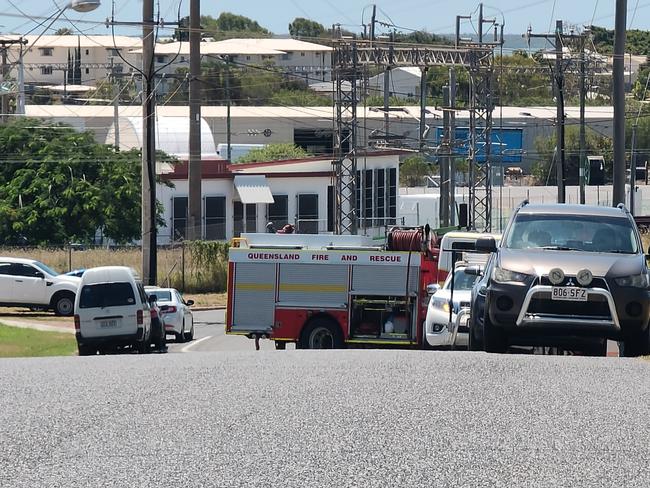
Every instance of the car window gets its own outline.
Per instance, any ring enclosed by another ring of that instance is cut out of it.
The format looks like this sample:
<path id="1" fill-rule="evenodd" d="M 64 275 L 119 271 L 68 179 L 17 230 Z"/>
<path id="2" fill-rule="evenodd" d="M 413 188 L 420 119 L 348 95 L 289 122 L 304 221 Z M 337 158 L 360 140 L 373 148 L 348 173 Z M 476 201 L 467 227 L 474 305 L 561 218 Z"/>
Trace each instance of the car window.
<path id="1" fill-rule="evenodd" d="M 149 294 L 147 295 L 156 295 L 157 299 L 157 301 L 171 301 L 172 297 L 171 296 L 171 292 L 162 290 L 150 290 L 146 292 Z"/>
<path id="2" fill-rule="evenodd" d="M 138 293 L 141 301 L 143 305 L 147 308 L 149 303 L 147 298 L 147 294 L 141 282 L 137 282 L 136 286 L 137 286 Z"/>
<path id="3" fill-rule="evenodd" d="M 635 230 L 627 218 L 599 216 L 521 214 L 516 217 L 505 241 L 505 247 L 513 249 L 546 248 L 556 248 L 564 250 L 576 250 L 590 252 L 614 252 L 635 254 L 638 250 L 638 244 Z"/>
<path id="4" fill-rule="evenodd" d="M 44 273 L 33 266 L 20 263 L 14 263 L 11 269 L 11 274 L 15 276 L 36 277 Z"/>
<path id="5" fill-rule="evenodd" d="M 136 302 L 133 288 L 131 284 L 127 282 L 117 282 L 113 283 L 104 283 L 85 285 L 81 288 L 79 308 L 102 308 L 116 306 L 123 306 L 134 305 Z"/>
<path id="6" fill-rule="evenodd" d="M 0 275 L 12 275 L 11 269 L 12 263 L 1 262 L 0 265 Z"/>
<path id="7" fill-rule="evenodd" d="M 470 290 L 473 286 L 475 282 L 478 278 L 478 276 L 466 274 L 464 271 L 464 268 L 458 268 L 453 274 L 453 282 L 454 290 Z M 451 278 L 448 278 L 445 282 L 443 289 L 451 289 Z"/>

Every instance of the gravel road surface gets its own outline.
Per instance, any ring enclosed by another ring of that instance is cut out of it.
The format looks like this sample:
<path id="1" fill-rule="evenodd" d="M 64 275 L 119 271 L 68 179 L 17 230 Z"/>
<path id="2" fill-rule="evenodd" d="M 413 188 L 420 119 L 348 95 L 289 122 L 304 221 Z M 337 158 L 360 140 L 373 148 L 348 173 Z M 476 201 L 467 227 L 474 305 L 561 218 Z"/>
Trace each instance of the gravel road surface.
<path id="1" fill-rule="evenodd" d="M 650 486 L 650 364 L 642 360 L 514 355 L 502 356 L 480 353 L 360 350 L 336 351 L 289 350 L 0 360 L 0 485 L 8 487 L 204 487 L 306 487 L 465 486 L 469 487 Z"/>

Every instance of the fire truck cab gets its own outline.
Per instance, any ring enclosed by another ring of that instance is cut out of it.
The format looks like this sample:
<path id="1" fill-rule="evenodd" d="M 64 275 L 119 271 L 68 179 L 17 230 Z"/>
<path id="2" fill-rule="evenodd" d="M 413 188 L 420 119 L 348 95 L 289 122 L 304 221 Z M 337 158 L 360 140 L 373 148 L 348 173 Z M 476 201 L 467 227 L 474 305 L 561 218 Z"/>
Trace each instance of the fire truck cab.
<path id="1" fill-rule="evenodd" d="M 284 349 L 288 342 L 296 343 L 296 348 L 340 348 L 350 345 L 416 347 L 422 344 L 422 324 L 425 318 L 429 297 L 427 285 L 435 283 L 438 248 L 434 234 L 427 228 L 393 229 L 379 242 L 363 236 L 291 234 L 244 234 L 234 241 L 229 253 L 228 294 L 226 333 L 244 335 L 253 339 L 267 338 L 275 341 L 276 348 Z"/>

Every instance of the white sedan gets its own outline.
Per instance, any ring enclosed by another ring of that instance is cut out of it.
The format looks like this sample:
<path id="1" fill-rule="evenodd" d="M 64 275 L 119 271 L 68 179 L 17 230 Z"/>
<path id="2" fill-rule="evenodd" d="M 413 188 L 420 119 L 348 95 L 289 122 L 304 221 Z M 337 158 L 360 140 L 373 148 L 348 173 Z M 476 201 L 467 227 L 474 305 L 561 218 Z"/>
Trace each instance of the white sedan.
<path id="1" fill-rule="evenodd" d="M 458 266 L 454 273 L 450 273 L 442 287 L 431 296 L 425 321 L 425 339 L 430 347 L 445 347 L 452 346 L 454 325 L 461 310 L 465 309 L 464 314 L 469 312 L 472 287 L 478 276 L 464 274 L 465 266 Z M 456 345 L 468 345 L 468 333 L 466 322 L 461 319 L 461 323 L 457 334 Z M 453 303 L 451 301 L 451 290 L 452 276 L 454 280 Z M 450 322 L 450 305 L 452 308 Z"/>
<path id="2" fill-rule="evenodd" d="M 193 316 L 189 307 L 195 303 L 191 300 L 185 301 L 178 290 L 171 288 L 150 287 L 145 287 L 148 294 L 155 294 L 164 320 L 166 333 L 175 335 L 177 342 L 184 342 L 193 340 L 194 336 L 194 329 Z"/>

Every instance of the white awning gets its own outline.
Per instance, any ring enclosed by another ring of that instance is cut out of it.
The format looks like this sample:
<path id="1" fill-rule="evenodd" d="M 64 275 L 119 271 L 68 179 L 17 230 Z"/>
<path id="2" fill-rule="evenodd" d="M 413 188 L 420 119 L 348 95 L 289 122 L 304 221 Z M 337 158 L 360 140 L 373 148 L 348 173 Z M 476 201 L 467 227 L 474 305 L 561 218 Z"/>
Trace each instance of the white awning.
<path id="1" fill-rule="evenodd" d="M 261 203 L 274 203 L 274 200 L 266 181 L 266 177 L 262 175 L 237 175 L 234 179 L 234 184 L 238 194 L 242 203 L 246 204 Z"/>

